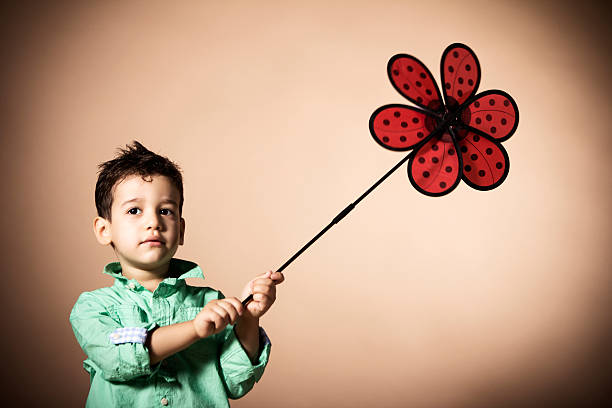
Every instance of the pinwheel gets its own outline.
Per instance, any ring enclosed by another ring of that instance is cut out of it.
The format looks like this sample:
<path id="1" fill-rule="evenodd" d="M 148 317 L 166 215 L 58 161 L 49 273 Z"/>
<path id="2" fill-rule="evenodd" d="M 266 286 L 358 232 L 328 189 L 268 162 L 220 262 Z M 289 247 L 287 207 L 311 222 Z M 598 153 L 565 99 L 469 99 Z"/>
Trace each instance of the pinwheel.
<path id="1" fill-rule="evenodd" d="M 387 149 L 399 151 L 413 150 L 413 154 L 409 155 L 408 174 L 411 183 L 421 193 L 431 196 L 442 196 L 452 191 L 462 178 L 470 186 L 479 190 L 488 190 L 499 186 L 506 178 L 509 168 L 508 154 L 501 144 L 515 132 L 518 124 L 518 108 L 511 96 L 501 90 L 491 90 L 476 94 L 480 81 L 480 65 L 473 51 L 464 44 L 455 43 L 446 48 L 441 58 L 441 76 L 444 101 L 435 80 L 425 65 L 415 57 L 404 54 L 395 55 L 390 60 L 387 67 L 388 75 L 395 89 L 418 107 L 396 104 L 383 105 L 374 112 L 369 121 L 370 131 L 376 142 Z"/>
<path id="2" fill-rule="evenodd" d="M 509 157 L 501 143 L 511 137 L 517 129 L 519 116 L 517 105 L 510 95 L 500 90 L 490 90 L 477 94 L 480 78 L 480 65 L 474 52 L 465 44 L 455 43 L 446 48 L 441 59 L 442 94 L 429 69 L 418 58 L 405 54 L 397 54 L 390 59 L 387 65 L 387 72 L 392 85 L 399 93 L 417 106 L 411 106 L 397 103 L 381 106 L 371 116 L 369 122 L 370 133 L 378 144 L 389 150 L 410 152 L 357 199 L 337 215 L 330 223 L 277 270 L 281 272 L 319 238 L 348 214 L 363 199 L 404 163 L 408 161 L 407 171 L 410 182 L 421 193 L 434 197 L 446 195 L 456 188 L 461 179 L 476 190 L 489 190 L 497 187 L 506 179 L 509 169 Z M 246 305 L 252 298 L 252 294 L 242 302 Z"/>

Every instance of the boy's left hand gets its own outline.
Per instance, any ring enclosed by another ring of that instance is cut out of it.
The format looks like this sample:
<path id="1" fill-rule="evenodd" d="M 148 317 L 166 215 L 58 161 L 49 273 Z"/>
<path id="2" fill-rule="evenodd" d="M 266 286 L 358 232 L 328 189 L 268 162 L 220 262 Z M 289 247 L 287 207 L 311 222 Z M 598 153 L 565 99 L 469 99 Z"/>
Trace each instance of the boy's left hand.
<path id="1" fill-rule="evenodd" d="M 274 302 L 276 298 L 276 286 L 284 281 L 283 273 L 270 271 L 253 279 L 246 285 L 242 293 L 242 299 L 244 299 L 253 293 L 253 299 L 246 305 L 246 309 L 241 318 L 258 318 L 265 314 Z"/>

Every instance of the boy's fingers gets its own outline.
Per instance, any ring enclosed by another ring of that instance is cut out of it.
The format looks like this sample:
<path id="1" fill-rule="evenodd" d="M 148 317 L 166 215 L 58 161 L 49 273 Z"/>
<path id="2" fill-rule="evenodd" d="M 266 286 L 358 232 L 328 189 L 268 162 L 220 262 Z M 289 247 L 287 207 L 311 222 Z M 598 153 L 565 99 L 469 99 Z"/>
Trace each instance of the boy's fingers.
<path id="1" fill-rule="evenodd" d="M 268 285 L 262 284 L 260 285 L 256 285 L 253 289 L 253 293 L 260 293 L 270 295 L 274 293 L 275 291 L 275 286 L 271 285 Z"/>
<path id="2" fill-rule="evenodd" d="M 231 304 L 234 308 L 238 314 L 238 315 L 242 315 L 243 311 L 244 311 L 244 307 L 239 299 L 235 297 L 230 297 L 232 298 L 226 298 L 225 300 Z"/>
<path id="3" fill-rule="evenodd" d="M 212 306 L 212 313 L 225 321 L 229 321 L 230 317 L 227 310 L 222 306 L 221 307 L 221 302 L 217 303 Z"/>
<path id="4" fill-rule="evenodd" d="M 284 275 L 280 272 L 274 272 L 270 277 L 274 282 L 277 285 L 283 282 L 285 278 L 284 279 Z"/>
<path id="5" fill-rule="evenodd" d="M 212 313 L 211 318 L 212 323 L 214 324 L 215 330 L 219 329 L 225 326 L 227 324 L 223 321 L 225 320 L 217 313 Z"/>
<path id="6" fill-rule="evenodd" d="M 225 301 L 227 302 L 220 302 L 219 304 L 226 312 L 229 319 L 230 324 L 231 323 L 235 322 L 238 316 L 238 312 L 235 308 L 235 307 L 232 303 Z"/>

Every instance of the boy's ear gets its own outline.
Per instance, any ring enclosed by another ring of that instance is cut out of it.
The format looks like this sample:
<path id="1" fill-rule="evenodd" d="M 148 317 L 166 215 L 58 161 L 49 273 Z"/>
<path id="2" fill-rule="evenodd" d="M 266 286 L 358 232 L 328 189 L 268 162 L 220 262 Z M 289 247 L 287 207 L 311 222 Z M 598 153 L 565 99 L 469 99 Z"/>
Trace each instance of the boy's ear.
<path id="1" fill-rule="evenodd" d="M 184 243 L 185 224 L 185 219 L 181 217 L 180 224 L 180 236 L 179 245 L 183 245 Z"/>
<path id="2" fill-rule="evenodd" d="M 107 245 L 111 244 L 112 239 L 111 228 L 110 222 L 104 218 L 97 216 L 93 222 L 93 227 L 94 233 L 98 242 L 103 245 Z"/>

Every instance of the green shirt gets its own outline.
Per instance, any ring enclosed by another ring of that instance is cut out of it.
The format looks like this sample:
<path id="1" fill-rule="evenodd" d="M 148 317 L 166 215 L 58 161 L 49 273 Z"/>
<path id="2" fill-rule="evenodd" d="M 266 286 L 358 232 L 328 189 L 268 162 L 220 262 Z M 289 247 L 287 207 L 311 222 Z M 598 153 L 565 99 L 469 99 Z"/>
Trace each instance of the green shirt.
<path id="1" fill-rule="evenodd" d="M 246 394 L 261 377 L 268 361 L 271 345 L 264 331 L 260 328 L 260 358 L 254 365 L 239 342 L 231 325 L 218 334 L 199 340 L 187 348 L 152 366 L 146 346 L 139 342 L 112 343 L 110 335 L 117 329 L 122 327 L 145 328 L 148 332 L 156 327 L 192 320 L 208 301 L 225 297 L 222 293 L 207 287 L 194 287 L 186 284 L 185 278 L 194 277 L 203 278 L 202 270 L 195 263 L 173 258 L 170 262 L 169 277 L 163 280 L 153 293 L 138 283 L 135 279 L 129 280 L 122 275 L 120 263 L 114 262 L 106 265 L 103 272 L 115 278 L 114 285 L 81 294 L 71 312 L 70 321 L 78 342 L 88 358 L 84 361 L 83 366 L 90 375 L 90 389 L 86 407 L 160 407 L 164 406 L 191 407 L 229 407 L 228 398 L 236 399 Z"/>

